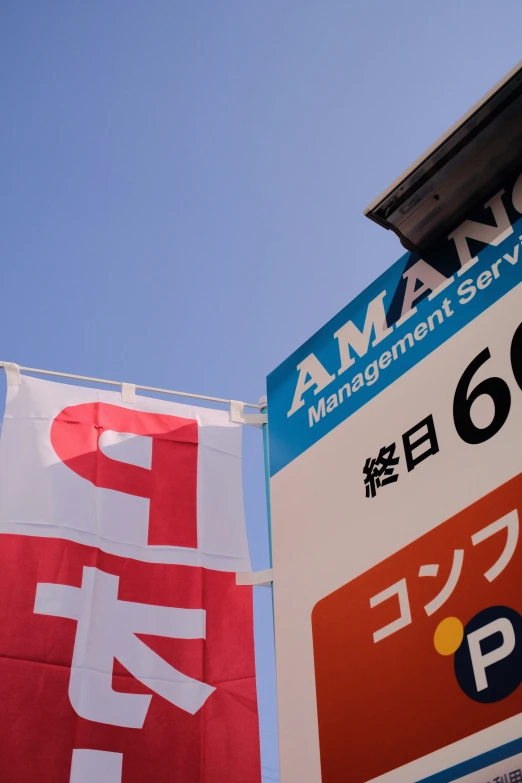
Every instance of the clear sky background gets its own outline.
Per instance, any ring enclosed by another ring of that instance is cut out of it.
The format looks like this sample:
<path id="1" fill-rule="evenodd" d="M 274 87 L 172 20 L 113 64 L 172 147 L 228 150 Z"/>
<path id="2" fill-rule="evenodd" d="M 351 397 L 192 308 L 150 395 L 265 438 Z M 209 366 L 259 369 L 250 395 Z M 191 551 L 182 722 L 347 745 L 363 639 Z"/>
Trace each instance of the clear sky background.
<path id="1" fill-rule="evenodd" d="M 522 57 L 521 0 L 165 0 L 1 0 L 0 5 L 0 256 L 1 262 L 0 358 L 24 365 L 253 401 L 265 392 L 265 375 L 403 253 L 397 239 L 362 216 L 363 209 Z M 256 588 L 256 626 L 264 783 L 278 780 L 275 691 L 270 591 Z M 268 567 L 261 436 L 254 430 L 245 432 L 245 500 L 253 567 Z"/>

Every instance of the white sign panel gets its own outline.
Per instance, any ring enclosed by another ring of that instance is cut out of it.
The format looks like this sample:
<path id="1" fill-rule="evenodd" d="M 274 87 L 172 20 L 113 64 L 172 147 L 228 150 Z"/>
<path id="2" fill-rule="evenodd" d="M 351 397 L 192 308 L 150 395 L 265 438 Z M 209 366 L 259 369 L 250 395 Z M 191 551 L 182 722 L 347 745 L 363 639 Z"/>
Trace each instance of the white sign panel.
<path id="1" fill-rule="evenodd" d="M 268 386 L 276 644 L 282 783 L 365 783 L 447 783 L 459 779 L 481 783 L 522 781 L 522 542 L 518 533 L 522 509 L 522 178 L 520 174 L 422 257 L 408 253 L 269 376 Z"/>

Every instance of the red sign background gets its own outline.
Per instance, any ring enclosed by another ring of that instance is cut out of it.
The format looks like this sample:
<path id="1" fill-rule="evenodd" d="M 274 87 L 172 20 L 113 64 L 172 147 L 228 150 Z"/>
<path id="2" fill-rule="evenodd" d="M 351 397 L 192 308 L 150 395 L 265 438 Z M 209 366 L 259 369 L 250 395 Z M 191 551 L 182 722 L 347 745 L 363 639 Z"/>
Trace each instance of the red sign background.
<path id="1" fill-rule="evenodd" d="M 505 546 L 507 534 L 505 530 L 473 547 L 470 536 L 516 508 L 522 520 L 522 478 L 521 474 L 370 570 L 317 603 L 312 616 L 321 759 L 323 783 L 363 783 L 498 722 L 522 712 L 522 685 L 504 700 L 489 704 L 476 703 L 459 688 L 453 669 L 453 655 L 441 656 L 434 648 L 434 632 L 441 620 L 449 616 L 459 617 L 464 626 L 478 612 L 490 606 L 503 605 L 522 613 L 522 543 L 520 539 L 513 557 L 503 572 L 490 584 L 483 575 L 497 561 Z M 370 599 L 403 578 L 407 580 L 412 623 L 378 642 L 373 642 L 373 633 L 399 617 L 399 603 L 396 597 L 370 609 Z M 442 589 L 449 577 L 455 549 L 464 549 L 463 567 L 457 585 L 445 604 L 429 618 L 424 608 Z M 419 577 L 419 567 L 425 564 L 440 564 L 437 577 Z"/>

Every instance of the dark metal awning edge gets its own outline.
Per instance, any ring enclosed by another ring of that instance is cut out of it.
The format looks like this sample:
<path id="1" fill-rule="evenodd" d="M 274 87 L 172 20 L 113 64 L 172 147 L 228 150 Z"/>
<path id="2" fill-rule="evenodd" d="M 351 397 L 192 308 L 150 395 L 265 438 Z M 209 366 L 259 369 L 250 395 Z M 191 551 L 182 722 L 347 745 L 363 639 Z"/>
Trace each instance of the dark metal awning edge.
<path id="1" fill-rule="evenodd" d="M 520 62 L 484 96 L 376 199 L 364 211 L 365 216 L 387 229 L 395 231 L 404 246 L 410 249 L 420 249 L 450 226 L 451 219 L 455 220 L 458 208 L 448 216 L 448 211 L 443 202 L 437 212 L 438 203 L 432 201 L 428 202 L 429 198 L 439 199 L 438 191 L 453 198 L 454 205 L 455 187 L 459 187 L 459 197 L 465 196 L 466 207 L 486 192 L 489 184 L 493 185 L 498 172 L 489 169 L 485 166 L 466 183 L 467 190 L 463 191 L 462 182 L 456 183 L 467 165 L 469 170 L 469 159 L 474 147 L 480 152 L 480 148 L 487 144 L 489 150 L 502 143 L 503 116 L 510 114 L 510 123 L 504 123 L 512 137 L 520 114 L 520 134 L 522 134 L 522 62 Z M 518 145 L 511 145 L 513 159 L 518 156 L 522 159 L 522 148 L 518 150 Z"/>

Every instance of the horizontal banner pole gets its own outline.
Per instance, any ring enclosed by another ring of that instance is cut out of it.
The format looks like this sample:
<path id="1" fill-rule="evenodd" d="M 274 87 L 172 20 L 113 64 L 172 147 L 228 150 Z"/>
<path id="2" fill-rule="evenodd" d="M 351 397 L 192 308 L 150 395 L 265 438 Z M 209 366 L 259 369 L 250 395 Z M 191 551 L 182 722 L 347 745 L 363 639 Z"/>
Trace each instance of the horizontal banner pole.
<path id="1" fill-rule="evenodd" d="M 107 385 L 118 386 L 122 387 L 122 382 L 103 379 L 66 373 L 27 367 L 22 366 L 18 366 L 20 371 L 44 375 L 54 376 Z M 160 388 L 140 385 L 136 384 L 135 388 L 140 390 L 177 396 L 203 400 L 227 405 L 231 404 L 232 400 L 209 396 L 185 392 L 176 391 Z M 260 405 L 252 403 L 244 402 L 243 405 L 251 408 L 260 409 Z M 5 362 L 0 362 L 0 367 L 4 367 Z"/>

